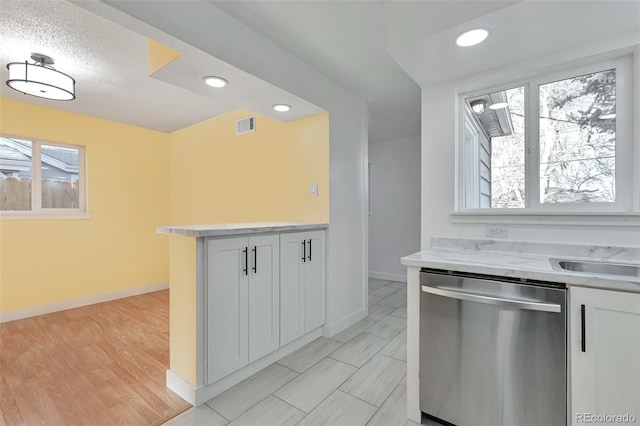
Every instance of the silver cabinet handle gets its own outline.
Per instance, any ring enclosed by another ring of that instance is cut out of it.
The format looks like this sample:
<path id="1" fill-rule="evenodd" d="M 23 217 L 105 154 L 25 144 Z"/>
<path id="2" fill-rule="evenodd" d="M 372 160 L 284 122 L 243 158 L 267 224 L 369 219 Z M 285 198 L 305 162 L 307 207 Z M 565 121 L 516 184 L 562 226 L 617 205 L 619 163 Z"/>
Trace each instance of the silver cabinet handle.
<path id="1" fill-rule="evenodd" d="M 507 307 L 529 310 L 549 312 L 561 312 L 561 305 L 557 304 L 533 301 L 527 301 L 508 299 L 485 295 L 459 291 L 457 290 L 439 287 L 433 287 L 422 285 L 422 292 L 438 295 L 445 297 L 468 301 Z"/>

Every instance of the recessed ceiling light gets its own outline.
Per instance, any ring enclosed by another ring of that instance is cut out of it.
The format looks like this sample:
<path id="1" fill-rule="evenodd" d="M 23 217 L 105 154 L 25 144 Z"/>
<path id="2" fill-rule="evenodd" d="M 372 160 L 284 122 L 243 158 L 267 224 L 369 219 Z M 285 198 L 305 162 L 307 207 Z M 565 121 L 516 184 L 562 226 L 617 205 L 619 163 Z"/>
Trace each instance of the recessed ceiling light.
<path id="1" fill-rule="evenodd" d="M 484 41 L 488 37 L 489 33 L 488 29 L 479 28 L 464 32 L 456 37 L 456 45 L 463 47 L 467 47 L 476 45 Z"/>
<path id="2" fill-rule="evenodd" d="M 218 88 L 225 87 L 228 83 L 228 81 L 223 78 L 219 77 L 211 76 L 207 76 L 209 77 L 204 77 L 203 80 L 206 84 L 212 87 Z"/>
<path id="3" fill-rule="evenodd" d="M 277 104 L 272 106 L 275 111 L 282 112 L 286 112 L 292 109 L 290 105 L 282 104 Z"/>
<path id="4" fill-rule="evenodd" d="M 508 102 L 500 102 L 492 104 L 489 107 L 489 109 L 495 110 L 502 109 L 508 107 Z"/>

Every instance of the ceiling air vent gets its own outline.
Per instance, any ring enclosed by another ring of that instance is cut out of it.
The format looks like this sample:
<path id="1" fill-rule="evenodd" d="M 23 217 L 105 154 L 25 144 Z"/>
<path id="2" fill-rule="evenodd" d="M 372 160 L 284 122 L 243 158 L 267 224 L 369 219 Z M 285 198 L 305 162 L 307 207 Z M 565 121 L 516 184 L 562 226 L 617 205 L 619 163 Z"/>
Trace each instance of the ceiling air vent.
<path id="1" fill-rule="evenodd" d="M 236 135 L 240 135 L 253 132 L 255 131 L 255 116 L 251 116 L 240 119 L 236 121 Z"/>

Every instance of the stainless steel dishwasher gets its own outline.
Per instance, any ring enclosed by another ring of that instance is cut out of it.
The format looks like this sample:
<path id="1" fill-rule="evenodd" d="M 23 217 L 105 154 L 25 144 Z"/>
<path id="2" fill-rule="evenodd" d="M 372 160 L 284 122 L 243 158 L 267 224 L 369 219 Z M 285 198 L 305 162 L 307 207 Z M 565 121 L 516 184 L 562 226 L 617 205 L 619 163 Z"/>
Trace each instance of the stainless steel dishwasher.
<path id="1" fill-rule="evenodd" d="M 566 290 L 564 285 L 551 283 L 423 269 L 421 273 L 420 328 L 420 409 L 430 418 L 459 426 L 538 425 L 550 426 L 567 425 Z"/>

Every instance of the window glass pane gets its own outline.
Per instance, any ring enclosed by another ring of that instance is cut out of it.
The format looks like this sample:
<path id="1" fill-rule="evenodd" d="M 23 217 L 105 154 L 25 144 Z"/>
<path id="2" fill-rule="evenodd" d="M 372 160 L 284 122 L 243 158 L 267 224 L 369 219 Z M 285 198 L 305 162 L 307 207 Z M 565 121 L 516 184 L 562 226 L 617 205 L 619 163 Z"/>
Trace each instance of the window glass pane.
<path id="1" fill-rule="evenodd" d="M 41 145 L 42 208 L 79 208 L 79 174 L 78 170 L 79 162 L 79 150 L 77 149 L 46 145 Z"/>
<path id="2" fill-rule="evenodd" d="M 469 109 L 465 123 L 463 173 L 465 177 L 465 208 L 525 208 L 525 111 L 524 86 L 511 89 L 499 91 L 466 99 Z"/>
<path id="3" fill-rule="evenodd" d="M 27 211 L 31 210 L 32 173 L 32 147 L 31 142 L 7 137 L 0 137 L 0 210 L 5 211 Z"/>
<path id="4" fill-rule="evenodd" d="M 509 135 L 492 137 L 491 142 L 491 171 L 492 177 L 491 181 L 492 193 L 491 207 L 498 208 L 525 208 L 525 109 L 524 86 L 505 91 L 508 106 L 503 110 L 511 123 L 511 130 Z"/>
<path id="5" fill-rule="evenodd" d="M 608 70 L 541 85 L 539 89 L 540 107 L 540 203 L 615 202 L 615 168 L 616 94 L 615 90 L 616 74 L 615 70 Z"/>

